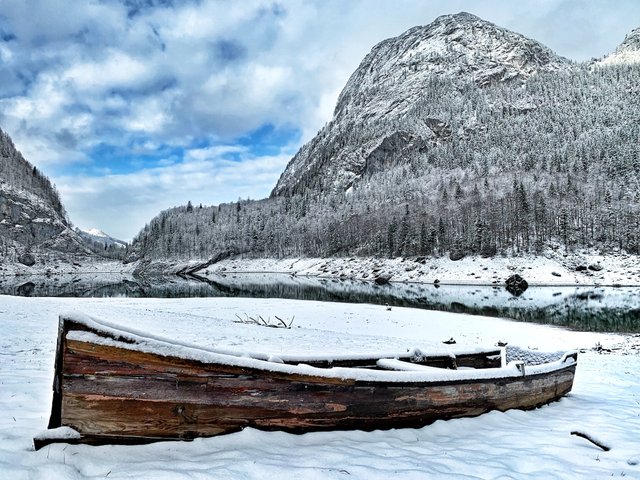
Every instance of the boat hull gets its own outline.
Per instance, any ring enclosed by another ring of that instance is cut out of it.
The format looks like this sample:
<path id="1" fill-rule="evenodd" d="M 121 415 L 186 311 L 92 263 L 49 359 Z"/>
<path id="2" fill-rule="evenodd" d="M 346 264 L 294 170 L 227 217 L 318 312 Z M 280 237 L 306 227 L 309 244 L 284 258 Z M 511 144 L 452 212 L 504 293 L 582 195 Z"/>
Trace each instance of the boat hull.
<path id="1" fill-rule="evenodd" d="M 79 432 L 83 443 L 144 443 L 161 440 L 190 439 L 234 432 L 247 427 L 296 433 L 326 430 L 367 430 L 424 426 L 437 420 L 479 415 L 490 410 L 532 409 L 558 399 L 571 390 L 576 366 L 575 361 L 551 372 L 515 377 L 419 381 L 378 381 L 304 374 L 206 362 L 131 349 L 124 343 L 120 346 L 95 343 L 69 338 L 63 333 L 59 341 L 53 408 L 49 428 L 68 426 Z M 45 440 L 35 447 L 49 443 Z"/>

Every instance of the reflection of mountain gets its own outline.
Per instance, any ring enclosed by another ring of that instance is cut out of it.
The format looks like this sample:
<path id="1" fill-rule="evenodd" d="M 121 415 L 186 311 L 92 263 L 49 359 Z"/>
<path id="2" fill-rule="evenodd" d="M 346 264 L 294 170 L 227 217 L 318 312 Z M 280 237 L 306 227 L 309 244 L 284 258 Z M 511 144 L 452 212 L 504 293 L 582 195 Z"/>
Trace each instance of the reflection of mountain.
<path id="1" fill-rule="evenodd" d="M 17 296 L 42 297 L 115 297 L 120 296 L 138 298 L 179 298 L 220 296 L 215 294 L 211 295 L 211 288 L 206 284 L 195 279 L 187 280 L 176 277 L 158 277 L 150 280 L 132 277 L 118 277 L 111 275 L 58 275 L 50 277 L 4 277 L 0 288 L 0 294 Z"/>
<path id="2" fill-rule="evenodd" d="M 510 318 L 523 321 L 564 326 L 580 330 L 622 332 L 640 332 L 640 287 L 619 288 L 605 287 L 596 288 L 582 287 L 531 287 L 519 297 L 514 297 L 501 287 L 448 285 L 438 287 L 428 284 L 409 284 L 397 283 L 379 286 L 371 282 L 310 277 L 300 277 L 278 274 L 226 274 L 203 277 L 160 277 L 142 278 L 134 277 L 118 278 L 111 275 L 97 276 L 70 275 L 49 277 L 20 277 L 4 278 L 0 290 L 1 294 L 26 296 L 101 297 L 112 297 L 116 296 L 165 298 L 217 297 L 278 298 L 337 302 L 364 303 L 407 307 Z"/>

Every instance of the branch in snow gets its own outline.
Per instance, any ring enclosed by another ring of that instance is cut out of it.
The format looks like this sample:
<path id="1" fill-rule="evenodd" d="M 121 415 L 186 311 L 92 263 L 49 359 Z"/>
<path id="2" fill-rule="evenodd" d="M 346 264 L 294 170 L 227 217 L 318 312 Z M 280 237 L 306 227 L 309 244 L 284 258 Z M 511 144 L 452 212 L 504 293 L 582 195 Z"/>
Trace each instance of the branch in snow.
<path id="1" fill-rule="evenodd" d="M 572 430 L 571 435 L 575 435 L 583 438 L 587 440 L 603 450 L 604 451 L 608 451 L 612 448 L 595 439 L 591 436 L 590 435 L 583 432 L 577 431 L 573 431 Z"/>
<path id="2" fill-rule="evenodd" d="M 269 316 L 266 321 L 260 314 L 254 318 L 245 313 L 245 317 L 244 319 L 237 314 L 235 316 L 239 319 L 233 323 L 252 324 L 274 328 L 283 328 L 290 329 L 295 318 L 295 316 L 287 323 L 286 321 L 277 316 L 275 316 L 276 321 L 272 321 Z"/>

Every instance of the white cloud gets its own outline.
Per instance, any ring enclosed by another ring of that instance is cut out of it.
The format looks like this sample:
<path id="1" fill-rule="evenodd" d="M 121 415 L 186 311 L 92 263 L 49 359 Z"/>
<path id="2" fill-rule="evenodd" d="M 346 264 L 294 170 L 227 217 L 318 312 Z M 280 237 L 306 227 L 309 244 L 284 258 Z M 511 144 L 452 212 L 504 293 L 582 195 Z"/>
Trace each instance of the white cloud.
<path id="1" fill-rule="evenodd" d="M 171 123 L 171 114 L 170 109 L 167 104 L 171 99 L 171 95 L 161 94 L 156 97 L 143 98 L 130 106 L 129 115 L 123 118 L 123 124 L 127 130 L 145 133 L 148 135 L 152 135 L 163 132 L 167 125 Z"/>
<path id="2" fill-rule="evenodd" d="M 68 80 L 71 84 L 70 88 L 81 92 L 85 90 L 96 90 L 100 93 L 106 89 L 134 88 L 149 81 L 154 75 L 153 65 L 141 59 L 135 58 L 121 51 L 114 50 L 107 53 L 106 58 L 100 61 L 92 61 L 73 64 L 62 76 L 62 81 Z"/>
<path id="3" fill-rule="evenodd" d="M 190 199 L 193 203 L 209 205 L 233 201 L 239 197 L 257 199 L 267 196 L 290 158 L 289 153 L 271 156 L 254 157 L 248 154 L 244 148 L 235 146 L 220 146 L 201 149 L 197 149 L 187 152 L 184 162 L 160 166 L 128 174 L 109 174 L 99 177 L 77 175 L 57 178 L 57 185 L 71 219 L 77 224 L 87 226 L 99 225 L 112 235 L 128 241 L 152 218 L 162 210 L 187 203 Z M 231 161 L 221 157 L 229 152 L 242 155 L 239 161 Z"/>
<path id="4" fill-rule="evenodd" d="M 338 94 L 357 65 L 376 43 L 416 25 L 429 23 L 439 15 L 464 10 L 537 39 L 566 56 L 581 60 L 610 52 L 639 21 L 640 3 L 636 1 L 572 0 L 475 1 L 471 0 L 353 0 L 281 1 L 264 0 L 174 2 L 175 6 L 143 7 L 130 16 L 124 1 L 106 0 L 101 2 L 42 0 L 3 0 L 0 27 L 16 39 L 0 43 L 0 79 L 8 79 L 0 84 L 0 127 L 8 132 L 24 155 L 56 180 L 74 221 L 86 225 L 105 219 L 100 229 L 125 232 L 127 238 L 162 208 L 187 201 L 213 203 L 249 195 L 255 198 L 269 193 L 284 166 L 286 155 L 262 159 L 250 157 L 248 146 L 224 147 L 241 158 L 230 164 L 218 146 L 188 152 L 183 162 L 173 156 L 159 157 L 155 166 L 139 162 L 141 171 L 119 176 L 71 177 L 69 165 L 90 163 L 95 173 L 114 171 L 108 158 L 91 156 L 100 143 L 136 155 L 152 156 L 167 145 L 182 148 L 201 143 L 216 144 L 234 141 L 265 125 L 302 131 L 302 138 L 282 151 L 292 153 L 331 119 Z M 136 217 L 120 228 L 118 206 Z M 92 196 L 81 190 L 80 181 L 96 195 L 91 214 Z"/>

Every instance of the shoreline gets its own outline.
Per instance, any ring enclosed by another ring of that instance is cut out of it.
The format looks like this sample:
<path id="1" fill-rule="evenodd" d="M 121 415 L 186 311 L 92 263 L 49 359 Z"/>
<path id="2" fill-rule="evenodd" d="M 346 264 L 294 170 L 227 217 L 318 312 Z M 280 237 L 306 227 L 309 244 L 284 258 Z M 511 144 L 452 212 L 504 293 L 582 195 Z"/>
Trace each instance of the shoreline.
<path id="1" fill-rule="evenodd" d="M 382 480 L 448 476 L 507 477 L 565 478 L 573 473 L 582 478 L 604 478 L 624 471 L 629 479 L 640 474 L 637 432 L 640 425 L 636 400 L 640 392 L 635 373 L 640 367 L 639 338 L 612 333 L 580 332 L 481 316 L 471 323 L 466 315 L 397 307 L 390 311 L 377 305 L 248 298 L 155 299 L 125 298 L 5 298 L 0 314 L 6 333 L 3 339 L 3 393 L 0 397 L 0 407 L 5 413 L 0 420 L 0 458 L 9 478 L 123 478 L 194 477 L 206 472 L 211 478 L 263 478 L 266 469 L 274 478 L 370 478 Z M 189 442 L 160 442 L 148 445 L 96 447 L 58 444 L 34 453 L 31 438 L 46 427 L 50 412 L 59 312 L 76 310 L 109 322 L 203 346 L 282 355 L 333 355 L 424 348 L 434 345 L 446 348 L 441 342 L 454 336 L 460 346 L 488 346 L 500 341 L 544 351 L 580 350 L 573 392 L 560 401 L 535 410 L 495 412 L 476 417 L 440 421 L 423 428 L 365 431 L 330 431 L 297 435 L 248 429 L 241 432 Z M 295 318 L 294 329 L 278 329 L 234 322 L 236 312 Z M 613 447 L 605 454 L 589 443 L 569 434 L 576 430 L 584 431 Z M 381 473 L 374 476 L 363 464 L 375 465 Z M 522 459 L 532 451 L 536 464 Z M 352 472 L 352 477 L 336 472 L 337 468 Z"/>
<path id="2" fill-rule="evenodd" d="M 57 262 L 50 264 L 38 264 L 30 267 L 20 264 L 0 264 L 0 278 L 33 277 L 43 277 L 54 278 L 69 275 L 117 275 L 141 277 L 173 276 L 181 273 L 203 278 L 231 273 L 258 274 L 275 274 L 324 279 L 348 279 L 374 282 L 378 276 L 389 277 L 381 283 L 464 286 L 504 286 L 506 279 L 516 273 L 526 280 L 529 286 L 545 287 L 640 287 L 640 256 L 627 254 L 601 255 L 594 252 L 584 252 L 567 256 L 551 252 L 544 255 L 500 256 L 486 258 L 469 256 L 455 262 L 447 257 L 418 257 L 389 259 L 369 257 L 297 258 L 245 258 L 241 256 L 229 257 L 212 264 L 205 259 L 124 263 L 117 261 L 74 263 Z"/>
<path id="3" fill-rule="evenodd" d="M 219 275 L 223 276 L 228 274 L 249 275 L 261 274 L 270 275 L 286 275 L 295 277 L 315 279 L 348 280 L 353 280 L 367 282 L 373 282 L 372 278 L 346 277 L 341 277 L 312 274 L 291 274 L 290 272 L 282 271 L 235 270 L 229 271 L 211 272 L 203 274 L 197 272 L 187 275 L 191 277 L 203 277 L 208 278 L 213 275 Z M 391 279 L 387 284 L 446 286 L 489 287 L 503 287 L 505 282 L 492 283 L 480 282 L 471 282 L 441 281 L 437 283 L 417 280 L 395 280 Z M 640 284 L 633 283 L 627 284 L 579 283 L 559 283 L 550 282 L 544 283 L 532 282 L 528 282 L 529 287 L 587 287 L 598 288 L 602 287 L 619 288 L 640 287 Z"/>
<path id="4" fill-rule="evenodd" d="M 566 287 L 576 286 L 591 287 L 640 287 L 640 257 L 629 255 L 603 256 L 590 254 L 565 258 L 545 256 L 497 257 L 488 258 L 468 257 L 454 262 L 446 257 L 434 258 L 408 258 L 386 259 L 360 257 L 340 258 L 255 259 L 231 257 L 193 272 L 196 276 L 205 276 L 233 273 L 262 274 L 281 274 L 312 278 L 345 279 L 372 281 L 379 275 L 389 276 L 389 283 L 474 286 L 502 286 L 511 275 L 518 274 L 526 280 L 529 286 Z M 585 270 L 576 270 L 576 265 L 582 266 Z M 600 269 L 590 271 L 589 266 Z"/>

